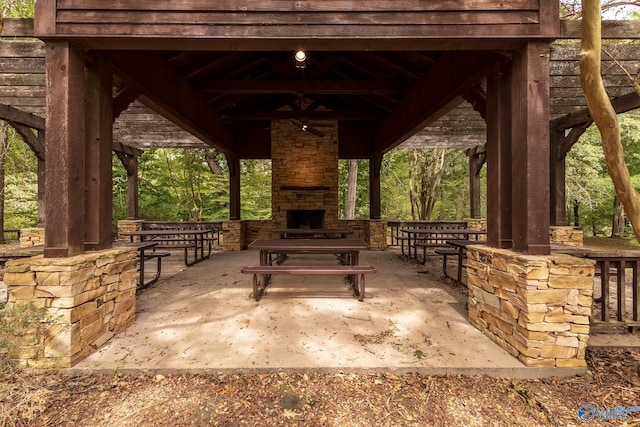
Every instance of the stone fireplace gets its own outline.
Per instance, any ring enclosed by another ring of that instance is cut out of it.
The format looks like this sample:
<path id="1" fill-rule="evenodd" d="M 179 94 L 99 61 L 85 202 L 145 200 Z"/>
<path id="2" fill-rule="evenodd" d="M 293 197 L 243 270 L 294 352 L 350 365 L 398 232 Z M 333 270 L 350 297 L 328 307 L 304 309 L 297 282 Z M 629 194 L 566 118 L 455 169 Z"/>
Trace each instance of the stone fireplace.
<path id="1" fill-rule="evenodd" d="M 274 228 L 339 228 L 338 213 L 338 127 L 322 127 L 323 138 L 301 130 L 288 120 L 273 120 L 272 125 L 272 215 Z"/>
<path id="2" fill-rule="evenodd" d="M 295 209 L 287 211 L 287 221 L 286 228 L 315 229 L 319 229 L 324 228 L 324 220 L 325 210 L 315 210 Z"/>

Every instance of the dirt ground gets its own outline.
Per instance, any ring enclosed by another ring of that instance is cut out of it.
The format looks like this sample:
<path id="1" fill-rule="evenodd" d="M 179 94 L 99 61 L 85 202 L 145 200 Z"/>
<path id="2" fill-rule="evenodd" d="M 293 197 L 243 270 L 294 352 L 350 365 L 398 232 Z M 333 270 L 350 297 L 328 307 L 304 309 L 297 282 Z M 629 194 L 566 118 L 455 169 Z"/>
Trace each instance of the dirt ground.
<path id="1" fill-rule="evenodd" d="M 135 376 L 114 374 L 71 377 L 56 373 L 9 372 L 0 375 L 0 424 L 11 426 L 189 426 L 193 425 L 242 426 L 461 426 L 503 425 L 508 426 L 554 426 L 581 425 L 591 417 L 590 425 L 640 425 L 640 351 L 628 349 L 591 349 L 588 354 L 589 371 L 585 376 L 565 379 L 553 378 L 538 380 L 499 379 L 485 376 L 422 376 L 415 374 L 294 373 L 278 372 L 266 374 Z M 579 419 L 579 407 L 586 411 Z"/>
<path id="2" fill-rule="evenodd" d="M 640 425 L 640 348 L 590 348 L 587 353 L 588 373 L 582 377 L 522 380 L 476 376 L 429 376 L 413 374 L 335 372 L 331 373 L 310 372 L 302 373 L 278 372 L 254 374 L 123 375 L 117 371 L 109 375 L 85 375 L 72 377 L 61 373 L 9 371 L 0 374 L 0 425 L 15 426 L 190 426 L 194 425 L 243 426 L 471 426 L 497 425 L 504 426 Z"/>

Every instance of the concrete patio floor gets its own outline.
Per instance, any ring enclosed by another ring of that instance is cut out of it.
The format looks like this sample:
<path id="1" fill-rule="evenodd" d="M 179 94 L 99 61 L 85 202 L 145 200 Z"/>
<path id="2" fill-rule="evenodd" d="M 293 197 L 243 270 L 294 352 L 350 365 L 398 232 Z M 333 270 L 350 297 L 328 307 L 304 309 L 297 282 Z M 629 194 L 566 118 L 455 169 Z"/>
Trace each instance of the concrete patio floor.
<path id="1" fill-rule="evenodd" d="M 527 368 L 467 322 L 466 296 L 443 281 L 439 262 L 428 264 L 425 270 L 401 259 L 395 251 L 361 253 L 361 264 L 375 265 L 379 273 L 367 276 L 365 302 L 359 302 L 352 294 L 343 278 L 336 276 L 275 276 L 265 296 L 257 303 L 252 297 L 251 276 L 239 273 L 242 266 L 258 264 L 258 253 L 253 251 L 218 252 L 210 259 L 185 269 L 180 252 L 166 259 L 161 280 L 138 295 L 136 323 L 68 371 L 72 373 L 103 372 L 152 372 L 156 373 L 259 372 L 283 370 L 419 372 L 426 374 L 482 374 L 517 378 L 574 375 L 583 371 L 574 369 Z M 294 255 L 287 262 L 311 263 L 318 255 Z"/>

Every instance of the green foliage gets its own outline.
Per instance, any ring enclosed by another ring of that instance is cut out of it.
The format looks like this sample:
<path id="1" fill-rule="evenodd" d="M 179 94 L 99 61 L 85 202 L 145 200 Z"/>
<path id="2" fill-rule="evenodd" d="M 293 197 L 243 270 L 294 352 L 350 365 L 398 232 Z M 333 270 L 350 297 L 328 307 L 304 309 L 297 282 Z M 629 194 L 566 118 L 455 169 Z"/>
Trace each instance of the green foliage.
<path id="1" fill-rule="evenodd" d="M 411 207 L 410 203 L 408 182 L 409 172 L 407 150 L 401 149 L 394 149 L 384 155 L 381 170 L 381 217 L 390 220 L 411 220 Z"/>
<path id="2" fill-rule="evenodd" d="M 582 226 L 586 235 L 600 236 L 611 234 L 612 220 L 614 213 L 614 203 L 615 191 L 607 171 L 599 132 L 593 124 L 573 147 L 567 156 L 566 167 L 566 193 L 568 222 L 576 225 L 576 218 L 574 212 L 574 202 L 578 204 L 578 225 Z M 621 139 L 625 152 L 625 160 L 629 169 L 635 188 L 640 184 L 640 134 L 638 130 L 640 125 L 640 112 L 637 111 L 619 115 L 621 135 Z"/>
<path id="3" fill-rule="evenodd" d="M 46 329 L 46 325 L 52 321 L 47 312 L 47 307 L 38 308 L 34 306 L 32 302 L 28 304 L 0 304 L 0 372 L 4 372 L 12 366 L 11 356 L 22 346 L 34 345 L 38 343 L 40 338 Z"/>
<path id="4" fill-rule="evenodd" d="M 5 159 L 5 228 L 23 228 L 36 226 L 37 221 L 37 159 L 30 149 L 15 132 L 10 125 L 7 129 L 7 153 Z"/>
<path id="5" fill-rule="evenodd" d="M 242 160 L 241 165 L 241 218 L 246 219 L 270 219 L 272 210 L 271 202 L 272 198 L 271 192 L 272 188 L 272 172 L 270 160 Z"/>
<path id="6" fill-rule="evenodd" d="M 228 173 L 226 173 L 226 162 L 219 158 L 214 159 L 222 173 L 212 173 L 207 163 L 204 150 L 196 149 L 146 149 L 139 160 L 139 218 L 149 220 L 167 220 L 171 221 L 188 220 L 222 220 L 228 218 Z M 114 156 L 113 165 L 114 206 L 113 215 L 115 220 L 126 218 L 127 204 L 127 173 L 120 161 Z"/>
<path id="7" fill-rule="evenodd" d="M 3 17 L 14 18 L 23 18 L 34 17 L 34 0 L 0 0 L 0 9 Z"/>
<path id="8" fill-rule="evenodd" d="M 359 160 L 358 165 L 357 184 L 356 201 L 355 214 L 354 219 L 360 219 L 369 218 L 369 160 Z M 338 167 L 339 178 L 338 185 L 339 211 L 339 218 L 345 219 L 345 207 L 348 189 L 348 178 L 349 160 L 339 160 Z"/>

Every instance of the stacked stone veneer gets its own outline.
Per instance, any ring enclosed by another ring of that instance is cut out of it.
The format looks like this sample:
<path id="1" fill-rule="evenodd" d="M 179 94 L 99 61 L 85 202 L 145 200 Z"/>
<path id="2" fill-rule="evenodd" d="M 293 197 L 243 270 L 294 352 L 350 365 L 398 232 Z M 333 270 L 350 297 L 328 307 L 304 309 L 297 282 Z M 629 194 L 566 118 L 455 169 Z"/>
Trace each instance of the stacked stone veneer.
<path id="1" fill-rule="evenodd" d="M 594 262 L 590 260 L 563 255 L 535 256 L 524 255 L 513 251 L 482 246 L 469 246 L 467 254 L 467 266 L 469 297 L 469 321 L 490 338 L 527 366 L 586 368 L 585 358 L 593 293 Z"/>
<path id="2" fill-rule="evenodd" d="M 143 222 L 142 220 L 119 220 L 117 223 L 117 241 L 122 242 L 130 242 L 130 237 L 122 234 L 122 233 L 127 232 L 142 230 L 142 226 Z"/>
<path id="3" fill-rule="evenodd" d="M 37 307 L 46 307 L 51 321 L 42 335 L 24 337 L 23 345 L 17 345 L 10 356 L 24 366 L 43 367 L 70 367 L 90 354 L 116 334 L 134 323 L 136 304 L 136 275 L 137 254 L 135 248 L 119 248 L 84 254 L 67 258 L 52 258 L 34 257 L 7 262 L 4 277 L 8 290 L 9 304 L 27 304 L 31 302 Z"/>
<path id="4" fill-rule="evenodd" d="M 467 228 L 475 230 L 485 231 L 486 233 L 487 229 L 487 220 L 485 219 L 469 218 L 465 220 L 467 224 Z"/>
<path id="5" fill-rule="evenodd" d="M 584 245 L 583 235 L 583 231 L 581 227 L 567 226 L 550 226 L 550 243 L 560 244 L 568 246 L 576 246 L 576 247 Z"/>
<path id="6" fill-rule="evenodd" d="M 287 224 L 287 210 L 325 210 L 324 228 L 338 228 L 338 154 L 337 125 L 333 127 L 322 127 L 323 137 L 319 137 L 299 129 L 288 120 L 273 120 L 272 125 L 272 216 L 274 228 L 285 228 Z"/>
<path id="7" fill-rule="evenodd" d="M 44 228 L 26 228 L 20 230 L 19 247 L 28 247 L 44 245 L 45 243 L 45 232 Z"/>

